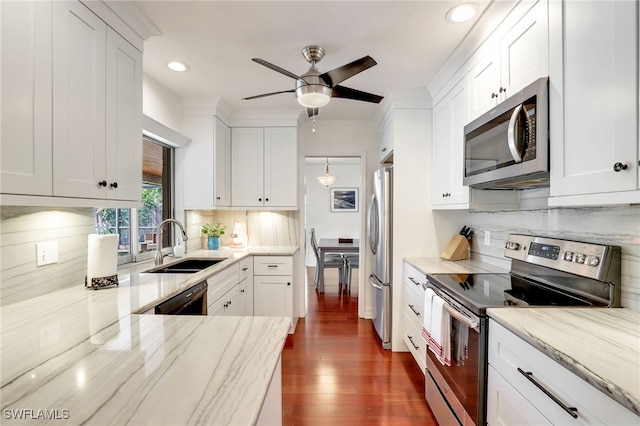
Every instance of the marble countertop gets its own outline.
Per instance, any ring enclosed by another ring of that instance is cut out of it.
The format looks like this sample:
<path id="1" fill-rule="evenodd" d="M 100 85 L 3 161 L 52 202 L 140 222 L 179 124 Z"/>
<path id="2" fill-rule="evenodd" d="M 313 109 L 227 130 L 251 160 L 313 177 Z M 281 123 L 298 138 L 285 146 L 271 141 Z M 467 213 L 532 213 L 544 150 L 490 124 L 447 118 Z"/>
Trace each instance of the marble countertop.
<path id="1" fill-rule="evenodd" d="M 449 261 L 436 257 L 409 257 L 404 260 L 421 271 L 426 274 L 443 273 L 461 274 L 468 273 L 508 273 L 509 271 L 497 266 L 476 260 L 472 259 L 453 261 Z"/>
<path id="2" fill-rule="evenodd" d="M 636 414 L 640 416 L 640 313 L 625 308 L 557 308 L 495 308 L 487 310 L 489 316 L 550 357 Z"/>
<path id="3" fill-rule="evenodd" d="M 1 332 L 0 397 L 4 424 L 43 422 L 35 416 L 47 410 L 65 420 L 65 424 L 255 424 L 288 333 L 290 318 L 281 317 L 229 317 L 138 315 L 133 312 L 143 311 L 250 255 L 289 255 L 295 253 L 297 247 L 261 247 L 241 250 L 195 251 L 186 257 L 226 257 L 225 261 L 196 274 L 151 274 L 143 272 L 153 267 L 152 261 L 119 270 L 119 286 L 95 291 L 78 286 L 71 287 L 0 308 Z M 18 421 L 18 412 L 27 417 Z M 173 263 L 173 259 L 165 258 L 165 264 Z"/>

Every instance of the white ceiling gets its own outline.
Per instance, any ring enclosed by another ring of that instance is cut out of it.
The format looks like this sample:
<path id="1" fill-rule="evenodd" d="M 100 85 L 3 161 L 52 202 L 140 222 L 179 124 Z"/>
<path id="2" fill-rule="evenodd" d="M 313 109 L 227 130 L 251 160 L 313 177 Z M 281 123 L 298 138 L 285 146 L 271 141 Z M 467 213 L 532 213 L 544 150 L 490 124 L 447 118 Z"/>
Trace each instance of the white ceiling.
<path id="1" fill-rule="evenodd" d="M 306 117 L 303 108 L 297 104 L 293 92 L 252 100 L 240 100 L 244 97 L 295 88 L 294 80 L 251 61 L 253 57 L 261 58 L 298 75 L 305 73 L 310 66 L 300 54 L 303 47 L 316 43 L 326 49 L 326 55 L 318 66 L 321 73 L 368 55 L 377 61 L 377 65 L 343 82 L 344 86 L 384 96 L 391 91 L 426 87 L 455 48 L 470 30 L 475 20 L 464 24 L 453 24 L 445 21 L 445 14 L 453 6 L 466 0 L 384 1 L 163 1 L 149 0 L 133 2 L 163 34 L 145 40 L 144 72 L 180 97 L 223 98 L 233 111 L 250 110 L 298 110 Z M 328 119 L 373 120 L 378 105 L 346 99 L 332 99 L 328 105 L 320 109 L 318 120 Z M 184 61 L 190 66 L 190 72 L 178 73 L 168 70 L 166 62 L 173 59 Z M 490 0 L 473 0 L 483 10 Z"/>

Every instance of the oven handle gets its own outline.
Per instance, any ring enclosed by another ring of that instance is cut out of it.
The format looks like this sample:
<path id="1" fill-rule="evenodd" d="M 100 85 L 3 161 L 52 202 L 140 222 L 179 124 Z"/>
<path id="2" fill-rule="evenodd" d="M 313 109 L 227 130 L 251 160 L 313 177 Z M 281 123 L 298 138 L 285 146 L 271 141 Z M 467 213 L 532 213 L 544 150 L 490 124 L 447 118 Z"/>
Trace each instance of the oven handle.
<path id="1" fill-rule="evenodd" d="M 455 318 L 459 321 L 464 325 L 471 329 L 478 330 L 479 324 L 479 320 L 473 320 L 460 312 L 447 303 L 444 303 L 444 308 L 451 316 Z"/>
<path id="2" fill-rule="evenodd" d="M 467 316 L 453 307 L 449 303 L 445 303 L 443 306 L 448 313 L 463 324 L 469 328 L 475 330 L 479 332 L 479 319 L 473 319 Z M 424 289 L 429 288 L 433 290 L 435 294 L 441 297 L 438 290 L 434 287 L 432 285 L 422 284 Z"/>

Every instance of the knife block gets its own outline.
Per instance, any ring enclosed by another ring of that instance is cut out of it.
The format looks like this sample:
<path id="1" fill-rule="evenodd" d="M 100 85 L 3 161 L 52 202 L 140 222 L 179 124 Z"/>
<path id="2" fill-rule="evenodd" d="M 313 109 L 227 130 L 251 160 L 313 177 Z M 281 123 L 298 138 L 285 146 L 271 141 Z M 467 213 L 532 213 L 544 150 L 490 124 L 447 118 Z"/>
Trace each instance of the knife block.
<path id="1" fill-rule="evenodd" d="M 440 256 L 442 259 L 451 261 L 469 259 L 469 242 L 464 235 L 454 235 L 450 241 L 447 246 L 442 252 Z"/>

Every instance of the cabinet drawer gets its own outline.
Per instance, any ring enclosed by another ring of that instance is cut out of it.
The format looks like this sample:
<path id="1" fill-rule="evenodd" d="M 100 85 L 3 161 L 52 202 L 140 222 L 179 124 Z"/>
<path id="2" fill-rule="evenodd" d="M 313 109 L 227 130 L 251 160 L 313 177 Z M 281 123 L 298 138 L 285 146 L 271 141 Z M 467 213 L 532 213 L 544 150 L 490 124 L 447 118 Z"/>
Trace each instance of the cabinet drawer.
<path id="1" fill-rule="evenodd" d="M 253 265 L 254 269 L 254 275 L 293 275 L 293 264 L 291 256 L 254 256 L 254 261 Z"/>
<path id="2" fill-rule="evenodd" d="M 238 263 L 236 263 L 215 274 L 207 279 L 208 288 L 207 293 L 207 301 L 209 307 L 239 283 L 238 267 Z"/>
<path id="3" fill-rule="evenodd" d="M 426 285 L 427 281 L 426 274 L 420 271 L 416 268 L 408 263 L 404 262 L 404 283 L 410 287 L 423 293 L 424 289 L 423 284 Z"/>
<path id="4" fill-rule="evenodd" d="M 424 321 L 424 291 L 420 296 L 409 287 L 411 285 L 405 285 L 405 294 L 404 313 L 411 319 L 413 324 L 421 329 Z"/>
<path id="5" fill-rule="evenodd" d="M 638 424 L 640 418 L 608 396 L 493 320 L 491 320 L 489 326 L 489 364 L 547 419 L 554 424 L 614 424 L 619 425 Z M 547 390 L 566 406 L 577 408 L 575 419 L 528 379 L 519 369 L 526 373 Z"/>
<path id="6" fill-rule="evenodd" d="M 422 336 L 421 327 L 416 329 L 412 318 L 405 312 L 403 319 L 403 339 L 409 348 L 414 358 L 418 364 L 424 375 L 426 366 L 426 349 L 427 347 L 426 342 Z"/>
<path id="7" fill-rule="evenodd" d="M 250 256 L 244 259 L 242 259 L 239 263 L 239 281 L 243 281 L 244 279 L 248 277 L 253 276 L 253 258 Z"/>

